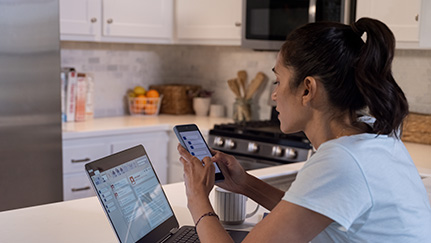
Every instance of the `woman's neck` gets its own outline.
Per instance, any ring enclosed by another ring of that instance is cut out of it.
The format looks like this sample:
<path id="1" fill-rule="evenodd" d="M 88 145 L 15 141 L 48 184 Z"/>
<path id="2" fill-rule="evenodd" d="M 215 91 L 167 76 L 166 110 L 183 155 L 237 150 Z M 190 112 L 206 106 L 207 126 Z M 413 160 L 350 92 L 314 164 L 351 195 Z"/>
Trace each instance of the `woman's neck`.
<path id="1" fill-rule="evenodd" d="M 304 131 L 310 141 L 316 149 L 323 143 L 327 141 L 339 138 L 345 136 L 349 136 L 358 134 L 363 133 L 368 131 L 368 127 L 366 124 L 356 121 L 356 118 L 352 118 L 349 113 L 343 113 L 345 114 L 336 117 L 327 115 L 328 114 L 316 114 L 307 126 Z"/>

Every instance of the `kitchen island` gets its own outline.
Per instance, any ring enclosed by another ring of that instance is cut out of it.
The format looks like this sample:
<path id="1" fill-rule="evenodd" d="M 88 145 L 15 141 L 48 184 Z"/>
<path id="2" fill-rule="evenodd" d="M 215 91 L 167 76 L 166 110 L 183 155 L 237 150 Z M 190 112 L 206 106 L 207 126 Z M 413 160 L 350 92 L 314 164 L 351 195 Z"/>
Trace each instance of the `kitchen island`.
<path id="1" fill-rule="evenodd" d="M 114 232 L 96 197 L 85 198 L 8 211 L 0 212 L 0 242 L 43 242 L 47 243 L 54 242 L 72 243 L 81 242 L 118 242 Z M 186 206 L 187 202 L 185 192 L 184 184 L 180 182 L 171 184 L 163 185 L 164 190 L 179 222 L 180 226 L 185 225 L 193 225 L 193 221 Z M 287 176 L 294 174 L 302 167 L 303 163 L 297 163 L 258 170 L 250 171 L 250 173 L 263 179 Z M 260 206 L 258 213 L 247 219 L 243 224 L 230 228 L 249 230 L 258 222 L 262 219 L 262 214 L 267 211 Z M 249 212 L 257 205 L 251 200 L 247 200 Z M 211 201 L 215 200 L 213 190 L 210 195 Z"/>

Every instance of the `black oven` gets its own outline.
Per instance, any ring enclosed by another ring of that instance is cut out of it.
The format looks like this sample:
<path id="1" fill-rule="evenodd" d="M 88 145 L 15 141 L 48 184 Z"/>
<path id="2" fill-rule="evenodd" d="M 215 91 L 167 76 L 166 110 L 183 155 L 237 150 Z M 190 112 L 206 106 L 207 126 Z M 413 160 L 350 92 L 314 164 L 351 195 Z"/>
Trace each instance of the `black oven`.
<path id="1" fill-rule="evenodd" d="M 307 23 L 321 21 L 333 21 L 345 23 L 353 23 L 355 16 L 356 0 L 264 0 L 243 0 L 243 22 L 241 46 L 259 50 L 279 50 L 287 35 L 294 29 Z"/>
<path id="2" fill-rule="evenodd" d="M 267 120 L 235 123 L 221 124 L 216 125 L 209 131 L 208 144 L 211 148 L 230 154 L 236 157 L 243 167 L 247 170 L 258 169 L 278 165 L 305 161 L 312 155 L 313 149 L 311 144 L 304 133 L 286 134 L 282 133 L 280 129 L 280 124 L 277 117 L 277 112 L 273 106 L 271 119 Z"/>

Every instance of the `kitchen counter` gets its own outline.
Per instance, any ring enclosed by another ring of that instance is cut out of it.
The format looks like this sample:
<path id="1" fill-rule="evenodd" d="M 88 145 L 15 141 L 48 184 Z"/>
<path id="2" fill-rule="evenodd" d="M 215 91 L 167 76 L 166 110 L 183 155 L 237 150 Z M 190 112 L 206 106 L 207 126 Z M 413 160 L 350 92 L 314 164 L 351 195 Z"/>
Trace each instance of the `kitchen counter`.
<path id="1" fill-rule="evenodd" d="M 73 243 L 78 242 L 118 242 L 106 216 L 103 211 L 101 206 L 96 197 L 90 197 L 82 199 L 74 200 L 32 207 L 8 211 L 0 212 L 0 242 L 44 242 L 48 243 L 53 242 Z M 178 220 L 180 225 L 193 225 L 193 221 L 186 206 L 187 202 L 185 192 L 184 183 L 175 183 L 162 186 Z M 302 167 L 303 163 L 296 163 L 257 170 L 249 172 L 261 178 L 293 174 Z M 262 219 L 262 214 L 267 211 L 260 206 L 258 213 L 247 219 L 243 224 L 230 228 L 241 229 L 250 229 L 258 222 Z M 248 199 L 247 203 L 249 210 L 255 207 L 256 203 Z M 210 195 L 210 200 L 214 201 L 214 194 L 212 191 Z"/>
<path id="2" fill-rule="evenodd" d="M 63 138 L 77 138 L 90 135 L 95 136 L 98 134 L 103 134 L 105 135 L 110 132 L 113 134 L 118 133 L 122 133 L 126 130 L 131 132 L 160 131 L 164 130 L 171 131 L 174 125 L 194 123 L 201 129 L 199 130 L 206 132 L 213 128 L 214 124 L 226 123 L 233 122 L 233 120 L 229 118 L 218 118 L 205 116 L 185 115 L 159 115 L 157 116 L 124 116 L 103 118 L 99 118 L 81 122 L 71 122 L 63 123 Z"/>

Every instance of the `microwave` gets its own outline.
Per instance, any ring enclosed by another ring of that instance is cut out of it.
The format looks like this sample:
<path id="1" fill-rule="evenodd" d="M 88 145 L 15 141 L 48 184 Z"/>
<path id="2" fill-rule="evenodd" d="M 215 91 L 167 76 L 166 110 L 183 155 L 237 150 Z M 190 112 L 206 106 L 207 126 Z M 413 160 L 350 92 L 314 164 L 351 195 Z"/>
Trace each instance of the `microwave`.
<path id="1" fill-rule="evenodd" d="M 241 46 L 247 48 L 258 50 L 278 51 L 289 33 L 298 27 L 308 23 L 322 21 L 334 21 L 349 24 L 355 22 L 356 0 L 243 0 L 243 13 Z"/>

